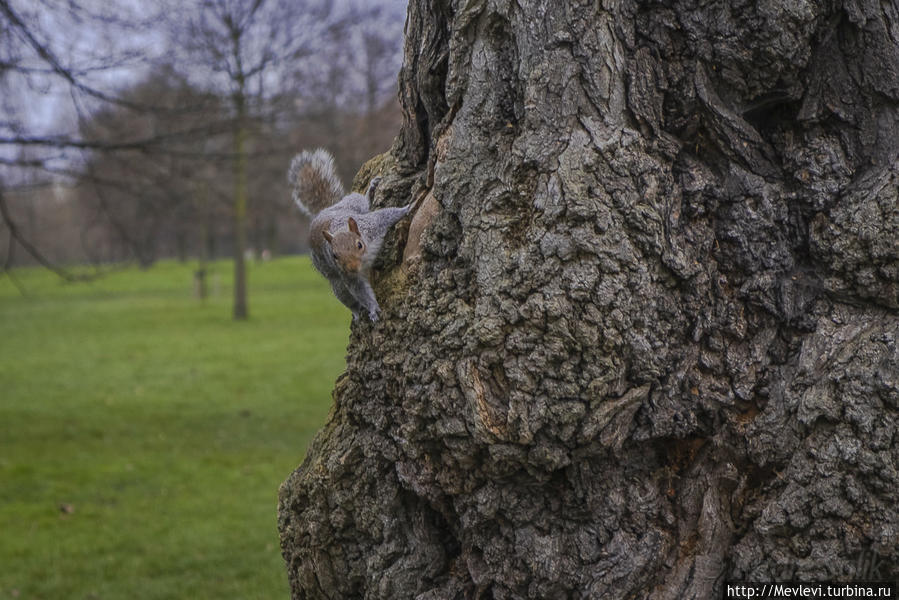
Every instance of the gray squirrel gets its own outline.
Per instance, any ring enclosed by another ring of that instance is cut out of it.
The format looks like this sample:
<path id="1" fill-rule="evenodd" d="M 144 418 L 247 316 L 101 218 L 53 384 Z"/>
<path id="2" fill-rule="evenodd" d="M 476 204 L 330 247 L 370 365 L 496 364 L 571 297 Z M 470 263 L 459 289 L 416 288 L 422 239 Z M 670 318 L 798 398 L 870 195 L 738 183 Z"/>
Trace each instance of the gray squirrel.
<path id="1" fill-rule="evenodd" d="M 313 265 L 330 283 L 335 296 L 352 311 L 354 321 L 365 313 L 373 323 L 377 320 L 380 308 L 369 280 L 370 271 L 389 228 L 409 213 L 412 208 L 412 203 L 400 208 L 369 209 L 381 177 L 372 178 L 365 196 L 358 193 L 345 194 L 335 169 L 332 155 L 322 149 L 303 151 L 292 160 L 288 173 L 293 199 L 298 208 L 311 218 L 309 240 Z"/>

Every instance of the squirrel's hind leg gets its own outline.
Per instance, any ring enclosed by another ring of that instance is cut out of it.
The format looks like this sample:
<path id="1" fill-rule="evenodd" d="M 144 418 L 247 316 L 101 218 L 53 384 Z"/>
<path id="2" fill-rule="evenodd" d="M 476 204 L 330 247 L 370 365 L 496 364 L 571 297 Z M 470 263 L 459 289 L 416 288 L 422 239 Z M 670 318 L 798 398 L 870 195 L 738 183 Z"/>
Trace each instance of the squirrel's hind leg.
<path id="1" fill-rule="evenodd" d="M 351 193 L 343 198 L 335 207 L 339 207 L 336 211 L 341 214 L 359 215 L 368 213 L 370 209 L 369 201 L 366 196 L 358 193 Z"/>
<path id="2" fill-rule="evenodd" d="M 366 193 L 366 197 L 370 203 L 374 201 L 374 194 L 382 179 L 382 176 L 375 176 L 370 181 L 368 189 Z"/>
<path id="3" fill-rule="evenodd" d="M 358 193 L 352 193 L 345 196 L 338 204 L 342 210 L 350 213 L 354 215 L 360 215 L 369 213 L 372 201 L 374 200 L 374 193 L 382 177 L 376 177 L 371 180 L 368 190 L 365 195 Z"/>
<path id="4" fill-rule="evenodd" d="M 406 216 L 412 208 L 412 203 L 403 207 L 389 207 L 376 210 L 371 214 L 377 218 L 374 220 L 379 230 L 379 233 L 386 233 L 386 230 Z"/>

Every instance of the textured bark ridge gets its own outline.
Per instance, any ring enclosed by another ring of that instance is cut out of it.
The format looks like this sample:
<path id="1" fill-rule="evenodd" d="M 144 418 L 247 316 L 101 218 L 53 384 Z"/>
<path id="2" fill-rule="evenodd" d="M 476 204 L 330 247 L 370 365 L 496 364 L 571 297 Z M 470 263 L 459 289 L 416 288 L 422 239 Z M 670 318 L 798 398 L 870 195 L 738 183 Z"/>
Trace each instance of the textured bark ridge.
<path id="1" fill-rule="evenodd" d="M 401 230 L 385 254 L 376 288 L 384 311 L 381 323 L 354 325 L 330 420 L 281 491 L 279 525 L 293 598 L 417 598 L 421 600 L 481 598 L 715 598 L 725 581 L 896 579 L 899 575 L 899 212 L 899 14 L 895 3 L 872 0 L 747 2 L 411 0 L 405 61 L 400 79 L 405 115 L 383 201 L 397 204 L 429 191 L 426 227 L 418 222 L 411 253 Z"/>

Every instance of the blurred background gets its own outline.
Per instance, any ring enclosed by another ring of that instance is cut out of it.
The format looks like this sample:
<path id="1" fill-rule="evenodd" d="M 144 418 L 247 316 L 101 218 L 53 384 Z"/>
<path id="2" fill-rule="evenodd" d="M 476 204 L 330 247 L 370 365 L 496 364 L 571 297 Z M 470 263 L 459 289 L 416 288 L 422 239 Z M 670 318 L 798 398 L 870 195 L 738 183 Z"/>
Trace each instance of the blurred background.
<path id="1" fill-rule="evenodd" d="M 132 261 L 146 267 L 160 258 L 229 257 L 233 250 L 233 202 L 237 175 L 246 178 L 247 250 L 280 254 L 304 251 L 285 183 L 286 164 L 297 149 L 324 145 L 335 154 L 341 175 L 348 181 L 362 162 L 389 147 L 400 123 L 395 84 L 401 59 L 405 1 L 366 2 L 306 0 L 217 0 L 174 2 L 63 0 L 1 0 L 0 5 L 0 179 L 8 211 L 22 235 L 53 263 L 103 263 Z M 6 218 L 0 226 L 0 256 L 9 267 L 36 263 L 36 257 L 11 242 Z M 245 173 L 237 173 L 236 153 L 246 158 Z M 241 148 L 236 148 L 236 133 L 242 136 Z"/>
<path id="2" fill-rule="evenodd" d="M 287 598 L 276 524 L 277 486 L 300 462 L 313 433 L 325 423 L 334 379 L 342 371 L 350 317 L 305 257 L 306 222 L 290 201 L 285 170 L 297 150 L 322 146 L 333 152 L 346 187 L 363 161 L 389 149 L 401 121 L 395 87 L 402 54 L 405 1 L 301 0 L 0 0 L 0 598 Z"/>

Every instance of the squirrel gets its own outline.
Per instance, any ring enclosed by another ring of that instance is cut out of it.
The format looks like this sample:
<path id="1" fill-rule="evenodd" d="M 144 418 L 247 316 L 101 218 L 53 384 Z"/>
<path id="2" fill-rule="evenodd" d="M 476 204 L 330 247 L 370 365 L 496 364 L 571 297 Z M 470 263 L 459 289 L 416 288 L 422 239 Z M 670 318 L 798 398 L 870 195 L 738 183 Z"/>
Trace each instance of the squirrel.
<path id="1" fill-rule="evenodd" d="M 311 151 L 303 151 L 292 159 L 288 173 L 294 202 L 301 211 L 311 218 L 309 238 L 313 266 L 329 281 L 336 297 L 352 311 L 354 322 L 364 313 L 373 322 L 377 321 L 380 308 L 370 283 L 369 273 L 389 228 L 409 213 L 414 203 L 398 208 L 369 209 L 381 177 L 372 178 L 365 195 L 357 193 L 346 194 L 335 170 L 333 158 L 324 148 Z"/>

